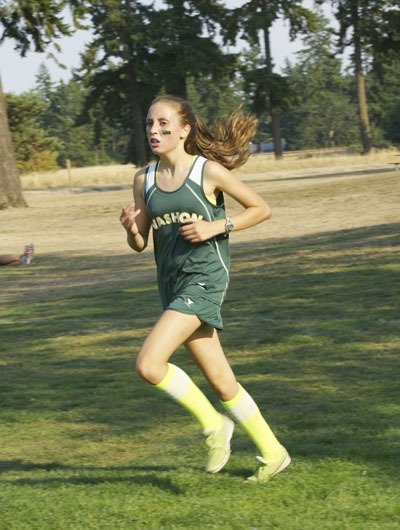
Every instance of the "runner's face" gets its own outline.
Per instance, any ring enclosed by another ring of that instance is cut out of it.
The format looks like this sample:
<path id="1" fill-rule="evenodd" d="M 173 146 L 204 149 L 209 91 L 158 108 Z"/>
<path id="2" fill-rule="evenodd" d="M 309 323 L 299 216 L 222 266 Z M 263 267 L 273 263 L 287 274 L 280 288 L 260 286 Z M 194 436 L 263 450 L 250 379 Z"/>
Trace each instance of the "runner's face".
<path id="1" fill-rule="evenodd" d="M 152 105 L 149 110 L 146 121 L 146 131 L 148 140 L 153 153 L 160 154 L 168 151 L 176 147 L 180 142 L 185 140 L 190 130 L 190 126 L 182 126 L 180 120 L 178 113 L 174 105 L 167 102 L 160 101 Z"/>

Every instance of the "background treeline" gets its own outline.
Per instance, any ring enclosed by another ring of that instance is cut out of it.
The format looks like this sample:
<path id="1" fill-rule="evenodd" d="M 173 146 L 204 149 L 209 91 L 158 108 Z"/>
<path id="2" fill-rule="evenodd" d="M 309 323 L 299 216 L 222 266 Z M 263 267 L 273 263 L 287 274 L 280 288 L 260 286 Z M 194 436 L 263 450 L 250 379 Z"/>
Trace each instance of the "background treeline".
<path id="1" fill-rule="evenodd" d="M 130 162 L 143 165 L 148 159 L 149 153 L 144 135 L 145 112 L 151 100 L 159 93 L 166 92 L 188 97 L 208 123 L 242 105 L 245 110 L 256 114 L 260 120 L 260 131 L 255 141 L 260 149 L 267 143 L 277 146 L 280 141 L 286 149 L 305 149 L 350 146 L 365 148 L 360 127 L 360 88 L 355 82 L 355 51 L 347 67 L 343 67 L 339 52 L 346 47 L 346 31 L 352 23 L 350 19 L 340 20 L 340 33 L 336 34 L 318 8 L 311 11 L 302 7 L 302 2 L 275 2 L 251 1 L 246 3 L 247 9 L 225 9 L 221 2 L 165 1 L 162 10 L 141 2 L 108 1 L 89 3 L 86 12 L 93 25 L 93 39 L 82 52 L 82 64 L 69 82 L 53 82 L 45 66 L 39 68 L 34 89 L 20 95 L 6 94 L 9 122 L 19 170 L 23 172 L 52 169 L 65 166 L 66 159 L 71 159 L 74 166 L 81 166 Z M 400 61 L 397 41 L 392 39 L 388 27 L 379 34 L 386 39 L 386 49 L 382 38 L 369 43 L 362 37 L 362 55 L 368 118 L 367 144 L 382 147 L 400 144 Z M 301 36 L 305 45 L 279 75 L 273 71 L 273 59 L 270 54 L 269 31 L 273 21 L 279 17 L 288 18 L 292 37 Z M 239 37 L 248 45 L 239 53 L 232 53 L 232 46 Z M 380 16 L 391 7 L 391 2 L 376 2 L 383 10 Z M 354 29 L 347 45 L 355 42 Z M 363 25 L 367 26 L 368 7 Z"/>

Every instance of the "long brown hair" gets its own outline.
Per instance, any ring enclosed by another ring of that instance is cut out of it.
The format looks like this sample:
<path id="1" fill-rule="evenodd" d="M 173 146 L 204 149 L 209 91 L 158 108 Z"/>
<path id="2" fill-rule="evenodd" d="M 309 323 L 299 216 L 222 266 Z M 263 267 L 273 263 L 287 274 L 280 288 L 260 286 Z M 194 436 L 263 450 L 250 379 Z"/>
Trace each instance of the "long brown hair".
<path id="1" fill-rule="evenodd" d="M 162 95 L 152 100 L 152 105 L 158 102 L 166 102 L 174 105 L 180 117 L 182 125 L 190 124 L 191 130 L 185 142 L 185 149 L 188 154 L 201 155 L 211 160 L 218 162 L 228 169 L 233 169 L 245 164 L 250 154 L 251 139 L 255 136 L 258 126 L 258 120 L 252 115 L 245 114 L 240 107 L 229 116 L 217 119 L 209 130 L 203 119 L 195 113 L 190 103 L 186 99 L 171 95 Z"/>

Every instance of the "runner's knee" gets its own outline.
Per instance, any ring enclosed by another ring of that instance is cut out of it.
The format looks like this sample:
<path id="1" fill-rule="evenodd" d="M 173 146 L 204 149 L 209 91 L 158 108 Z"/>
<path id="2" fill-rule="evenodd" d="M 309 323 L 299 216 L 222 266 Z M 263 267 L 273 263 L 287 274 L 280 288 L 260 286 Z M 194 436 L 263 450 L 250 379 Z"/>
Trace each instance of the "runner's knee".
<path id="1" fill-rule="evenodd" d="M 219 398 L 225 401 L 232 398 L 238 392 L 238 388 L 236 378 L 232 372 L 225 369 L 212 368 L 208 370 L 206 375 L 209 382 L 217 394 Z"/>
<path id="2" fill-rule="evenodd" d="M 138 375 L 143 379 L 148 382 L 154 385 L 159 383 L 165 377 L 166 369 L 166 364 L 160 363 L 139 354 L 139 355 L 136 361 L 135 370 Z"/>

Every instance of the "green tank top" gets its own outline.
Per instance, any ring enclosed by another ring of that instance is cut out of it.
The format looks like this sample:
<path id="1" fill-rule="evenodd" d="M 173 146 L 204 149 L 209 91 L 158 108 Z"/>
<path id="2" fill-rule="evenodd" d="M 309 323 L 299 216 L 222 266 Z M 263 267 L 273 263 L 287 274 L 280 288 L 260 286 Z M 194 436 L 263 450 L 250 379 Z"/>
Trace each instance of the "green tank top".
<path id="1" fill-rule="evenodd" d="M 153 232 L 154 247 L 158 284 L 163 305 L 166 306 L 176 296 L 186 288 L 195 285 L 201 286 L 203 297 L 217 303 L 222 304 L 229 281 L 229 270 L 230 262 L 228 237 L 223 234 L 201 243 L 190 243 L 180 235 L 179 228 L 184 221 L 190 218 L 208 221 L 223 219 L 226 217 L 223 193 L 219 193 L 217 204 L 212 204 L 204 193 L 203 184 L 204 167 L 208 159 L 198 155 L 180 188 L 171 192 L 160 189 L 157 184 L 157 171 L 159 162 L 153 164 L 147 168 L 145 180 L 145 200 Z"/>

